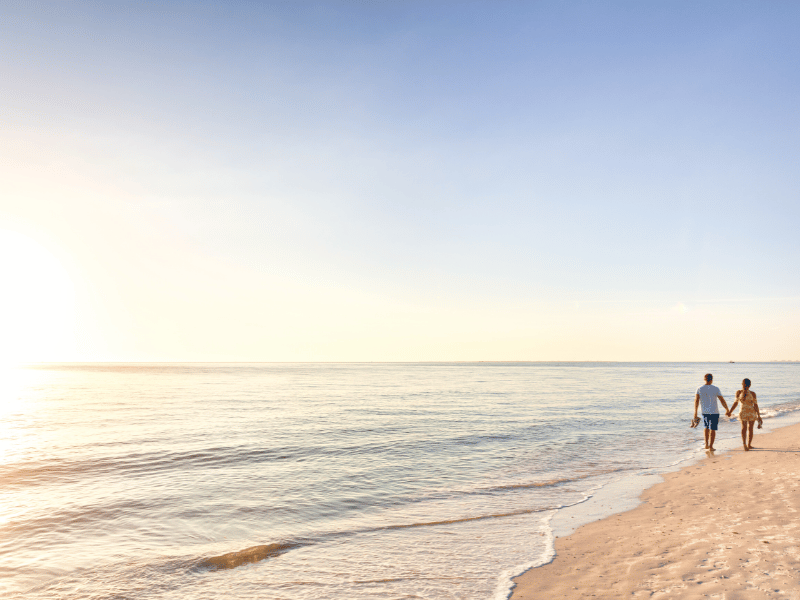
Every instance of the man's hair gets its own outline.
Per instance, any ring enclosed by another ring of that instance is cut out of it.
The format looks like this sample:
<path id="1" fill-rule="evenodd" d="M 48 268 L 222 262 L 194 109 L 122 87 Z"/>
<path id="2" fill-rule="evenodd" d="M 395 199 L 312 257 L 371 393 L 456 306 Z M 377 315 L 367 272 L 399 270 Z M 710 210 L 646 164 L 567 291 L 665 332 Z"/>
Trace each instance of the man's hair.
<path id="1" fill-rule="evenodd" d="M 704 378 L 707 383 L 710 383 L 713 379 L 713 375 L 709 373 L 708 373 L 704 375 Z"/>

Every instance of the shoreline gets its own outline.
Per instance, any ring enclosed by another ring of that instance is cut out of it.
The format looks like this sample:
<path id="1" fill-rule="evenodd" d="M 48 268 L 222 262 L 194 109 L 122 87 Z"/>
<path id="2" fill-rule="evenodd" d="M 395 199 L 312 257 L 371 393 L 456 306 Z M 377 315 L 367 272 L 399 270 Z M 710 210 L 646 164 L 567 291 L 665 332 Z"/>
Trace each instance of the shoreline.
<path id="1" fill-rule="evenodd" d="M 580 526 L 569 535 L 555 539 L 555 555 L 552 561 L 515 577 L 509 600 L 541 600 L 551 598 L 727 598 L 800 598 L 800 514 L 800 436 L 800 424 L 793 424 L 754 436 L 754 450 L 745 453 L 742 448 L 709 454 L 699 461 L 663 475 L 661 481 L 643 490 L 636 507 Z"/>

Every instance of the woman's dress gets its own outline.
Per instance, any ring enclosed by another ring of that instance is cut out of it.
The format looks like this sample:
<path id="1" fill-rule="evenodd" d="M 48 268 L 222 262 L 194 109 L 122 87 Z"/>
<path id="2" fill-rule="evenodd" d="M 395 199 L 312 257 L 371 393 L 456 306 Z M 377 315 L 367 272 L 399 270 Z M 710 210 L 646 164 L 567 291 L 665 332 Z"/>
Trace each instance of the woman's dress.
<path id="1" fill-rule="evenodd" d="M 758 413 L 755 407 L 756 401 L 752 393 L 749 390 L 739 394 L 738 400 L 741 405 L 739 416 L 739 421 L 754 421 L 758 420 Z"/>

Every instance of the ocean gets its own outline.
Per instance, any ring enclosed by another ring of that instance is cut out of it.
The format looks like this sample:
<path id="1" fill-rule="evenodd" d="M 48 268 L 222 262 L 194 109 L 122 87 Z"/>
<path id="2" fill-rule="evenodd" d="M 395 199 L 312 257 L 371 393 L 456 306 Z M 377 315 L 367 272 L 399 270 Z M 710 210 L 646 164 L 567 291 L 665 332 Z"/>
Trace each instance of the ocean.
<path id="1" fill-rule="evenodd" d="M 769 429 L 800 420 L 800 363 L 347 363 L 297 364 L 254 363 L 250 364 L 99 364 L 31 365 L 0 371 L 0 595 L 10 599 L 220 599 L 350 600 L 362 598 L 499 600 L 509 596 L 513 576 L 553 558 L 553 539 L 578 524 L 634 506 L 639 492 L 666 472 L 703 457 L 702 428 L 689 429 L 695 390 L 710 370 L 730 405 L 743 377 L 751 378 Z M 719 450 L 740 448 L 739 424 L 723 417 L 716 445 Z"/>

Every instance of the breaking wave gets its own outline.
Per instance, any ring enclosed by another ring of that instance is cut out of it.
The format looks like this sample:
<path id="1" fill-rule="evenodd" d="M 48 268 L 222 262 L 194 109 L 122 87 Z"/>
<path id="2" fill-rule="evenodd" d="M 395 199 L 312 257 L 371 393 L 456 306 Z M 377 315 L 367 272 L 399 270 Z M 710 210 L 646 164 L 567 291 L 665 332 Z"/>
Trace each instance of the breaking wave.
<path id="1" fill-rule="evenodd" d="M 204 559 L 197 565 L 201 568 L 205 568 L 214 570 L 223 569 L 232 569 L 246 564 L 259 562 L 268 558 L 277 556 L 299 546 L 299 544 L 283 543 L 272 543 L 274 544 L 258 545 L 242 550 Z"/>

